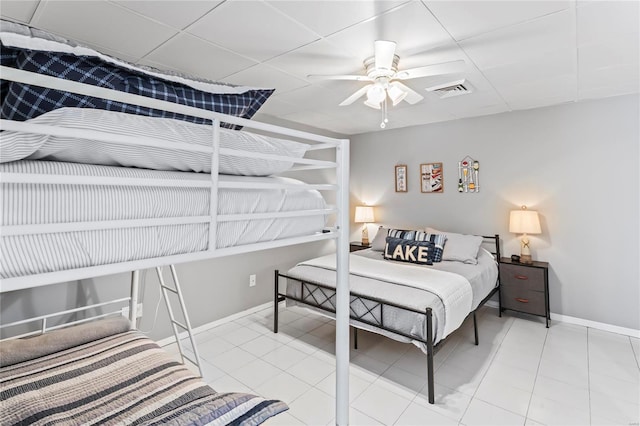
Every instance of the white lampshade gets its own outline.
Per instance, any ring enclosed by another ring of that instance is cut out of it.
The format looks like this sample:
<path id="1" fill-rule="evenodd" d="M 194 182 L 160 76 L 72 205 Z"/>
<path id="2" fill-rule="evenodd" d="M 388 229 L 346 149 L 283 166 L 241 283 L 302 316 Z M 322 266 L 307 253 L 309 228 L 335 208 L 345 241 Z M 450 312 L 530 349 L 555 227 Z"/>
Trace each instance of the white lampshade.
<path id="1" fill-rule="evenodd" d="M 387 91 L 390 99 L 391 99 L 394 107 L 406 97 L 408 93 L 405 91 L 396 86 L 392 83 L 388 89 Z"/>
<path id="2" fill-rule="evenodd" d="M 373 108 L 379 110 L 381 109 L 381 104 L 380 102 L 376 103 L 374 103 L 366 99 L 364 102 L 365 105 L 371 108 Z"/>
<path id="3" fill-rule="evenodd" d="M 541 227 L 537 211 L 526 210 L 526 206 L 522 206 L 522 210 L 515 210 L 510 212 L 509 232 L 520 234 L 541 234 Z"/>
<path id="4" fill-rule="evenodd" d="M 386 95 L 386 91 L 382 86 L 378 84 L 373 84 L 367 91 L 367 101 L 373 104 L 379 104 L 385 99 Z"/>
<path id="5" fill-rule="evenodd" d="M 374 211 L 373 206 L 356 206 L 355 215 L 355 223 L 370 223 L 375 222 Z"/>

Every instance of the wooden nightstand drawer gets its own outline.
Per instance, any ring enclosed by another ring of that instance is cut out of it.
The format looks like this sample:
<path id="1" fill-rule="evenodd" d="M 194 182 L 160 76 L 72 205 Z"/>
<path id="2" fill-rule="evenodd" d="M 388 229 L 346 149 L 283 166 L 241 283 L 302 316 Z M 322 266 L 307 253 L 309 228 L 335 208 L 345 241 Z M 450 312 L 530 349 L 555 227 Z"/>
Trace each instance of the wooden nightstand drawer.
<path id="1" fill-rule="evenodd" d="M 549 263 L 536 261 L 530 264 L 524 264 L 515 262 L 508 258 L 501 258 L 499 263 L 500 295 L 500 312 L 506 309 L 545 317 L 546 326 L 549 327 L 550 314 L 549 307 Z"/>
<path id="2" fill-rule="evenodd" d="M 535 268 L 512 264 L 500 264 L 500 274 L 501 284 L 505 286 L 511 286 L 524 289 L 538 291 L 545 291 L 545 283 L 544 270 L 539 268 Z"/>
<path id="3" fill-rule="evenodd" d="M 502 287 L 502 307 L 505 309 L 509 309 L 542 316 L 546 316 L 545 299 L 545 293 L 542 291 L 536 291 L 510 286 Z"/>

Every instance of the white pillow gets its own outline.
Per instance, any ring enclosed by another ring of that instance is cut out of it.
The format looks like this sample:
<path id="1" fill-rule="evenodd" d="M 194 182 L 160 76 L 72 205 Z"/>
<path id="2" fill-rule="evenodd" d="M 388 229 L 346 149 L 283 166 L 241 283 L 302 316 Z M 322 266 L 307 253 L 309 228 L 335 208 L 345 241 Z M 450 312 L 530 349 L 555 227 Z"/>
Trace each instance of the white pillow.
<path id="1" fill-rule="evenodd" d="M 439 231 L 428 226 L 424 231 L 431 234 L 444 234 L 447 238 L 443 252 L 442 261 L 457 261 L 469 264 L 477 264 L 478 262 L 477 258 L 479 250 L 483 240 L 482 236 L 468 235 Z"/>
<path id="2" fill-rule="evenodd" d="M 371 244 L 371 249 L 375 251 L 384 251 L 385 246 L 386 242 L 386 238 L 388 234 L 389 229 L 382 226 L 380 226 Z"/>
<path id="3" fill-rule="evenodd" d="M 3 131 L 0 163 L 24 159 L 44 159 L 57 161 L 164 170 L 211 173 L 211 153 L 193 152 L 170 148 L 162 148 L 104 142 L 85 137 L 65 137 L 9 131 Z M 212 126 L 164 118 L 142 116 L 112 111 L 84 108 L 73 108 L 67 107 L 48 112 L 25 122 L 71 129 L 105 131 L 119 135 L 138 137 L 149 137 L 166 142 L 180 142 L 203 146 L 212 146 Z M 220 147 L 236 149 L 260 153 L 301 158 L 306 152 L 308 145 L 301 143 L 240 131 L 220 128 Z M 272 160 L 220 155 L 219 160 L 219 174 L 254 176 L 266 176 L 283 172 L 293 167 L 293 161 Z"/>

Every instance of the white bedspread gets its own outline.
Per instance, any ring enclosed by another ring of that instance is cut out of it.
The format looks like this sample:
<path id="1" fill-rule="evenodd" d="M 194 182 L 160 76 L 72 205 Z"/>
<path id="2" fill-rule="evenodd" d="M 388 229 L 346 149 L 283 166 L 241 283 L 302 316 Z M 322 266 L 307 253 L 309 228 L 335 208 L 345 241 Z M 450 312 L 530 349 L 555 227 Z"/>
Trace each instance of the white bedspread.
<path id="1" fill-rule="evenodd" d="M 383 262 L 358 256 L 350 256 L 350 274 L 408 286 L 431 292 L 440 298 L 445 308 L 445 317 L 443 339 L 458 328 L 472 309 L 473 292 L 469 281 L 463 276 L 453 273 L 424 267 L 407 263 Z M 335 254 L 324 256 L 306 261 L 298 264 L 336 270 L 336 258 Z"/>

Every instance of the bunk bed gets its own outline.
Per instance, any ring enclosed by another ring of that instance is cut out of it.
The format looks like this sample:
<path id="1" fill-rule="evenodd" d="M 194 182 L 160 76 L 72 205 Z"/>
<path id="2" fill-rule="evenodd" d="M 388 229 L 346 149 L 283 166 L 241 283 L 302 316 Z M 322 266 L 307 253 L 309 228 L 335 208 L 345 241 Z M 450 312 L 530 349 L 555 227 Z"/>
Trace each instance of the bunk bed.
<path id="1" fill-rule="evenodd" d="M 339 425 L 348 423 L 348 236 L 348 141 L 248 120 L 273 91 L 229 86 L 132 65 L 44 32 L 3 21 L 0 28 L 2 85 L 1 154 L 0 164 L 2 199 L 0 293 L 131 271 L 130 295 L 117 301 L 128 305 L 130 322 L 125 328 L 136 329 L 140 269 L 156 268 L 183 364 L 189 358 L 182 349 L 179 328 L 188 332 L 198 368 L 199 358 L 174 264 L 324 240 L 335 240 L 340 268 L 338 320 L 341 329 L 335 341 L 341 352 L 336 361 L 338 376 L 336 416 Z M 28 366 L 48 365 L 49 358 L 97 343 L 61 338 L 74 343 L 57 352 L 19 361 L 1 374 L 10 381 L 14 370 L 21 376 L 35 374 Z M 288 171 L 324 168 L 336 170 L 336 183 L 311 184 L 271 175 Z M 244 414 L 266 401 L 243 395 L 228 402 Z M 335 161 L 323 161 L 303 157 L 308 151 L 335 150 Z M 167 292 L 177 293 L 184 321 L 175 320 Z M 136 332 L 120 331 L 104 338 L 140 339 Z M 320 192 L 336 192 L 336 206 L 326 205 Z M 165 283 L 162 271 L 169 265 L 174 286 Z M 38 333 L 49 331 L 48 316 L 34 318 L 43 324 Z M 271 401 L 264 413 L 275 413 L 285 408 Z M 219 398 L 197 384 L 204 397 Z M 22 347 L 20 343 L 1 344 L 3 348 Z M 152 342 L 144 341 L 141 345 L 156 351 Z M 333 226 L 325 226 L 330 215 L 336 218 Z M 217 420 L 220 425 L 231 419 L 223 416 Z M 238 403 L 243 398 L 256 403 Z M 85 332 L 70 331 L 74 337 Z M 50 379 L 44 378 L 37 383 L 46 384 Z M 21 325 L 32 319 L 10 324 Z M 91 308 L 102 309 L 102 303 Z M 256 424 L 265 418 L 257 416 Z"/>
<path id="2" fill-rule="evenodd" d="M 370 249 L 362 250 L 350 254 L 350 323 L 354 330 L 354 349 L 357 349 L 357 328 L 374 332 L 402 342 L 412 343 L 421 349 L 427 356 L 427 386 L 429 403 L 435 404 L 433 358 L 451 333 L 458 329 L 469 315 L 473 318 L 475 344 L 479 345 L 476 311 L 499 291 L 499 272 L 496 261 L 500 258 L 499 236 L 474 236 L 448 233 L 451 245 L 458 244 L 459 249 L 448 251 L 442 261 L 447 239 L 444 233 L 431 229 L 427 232 L 410 230 L 391 230 L 381 227 Z M 330 255 L 300 263 L 285 273 L 275 270 L 273 332 L 278 333 L 278 320 L 279 302 L 286 300 L 288 306 L 298 305 L 325 316 L 333 317 L 336 311 L 336 264 Z M 390 260 L 389 242 L 406 243 L 411 247 L 421 245 L 429 251 L 435 249 L 434 260 L 426 260 L 422 265 L 401 256 L 404 261 Z M 402 233 L 402 238 L 388 237 Z"/>

